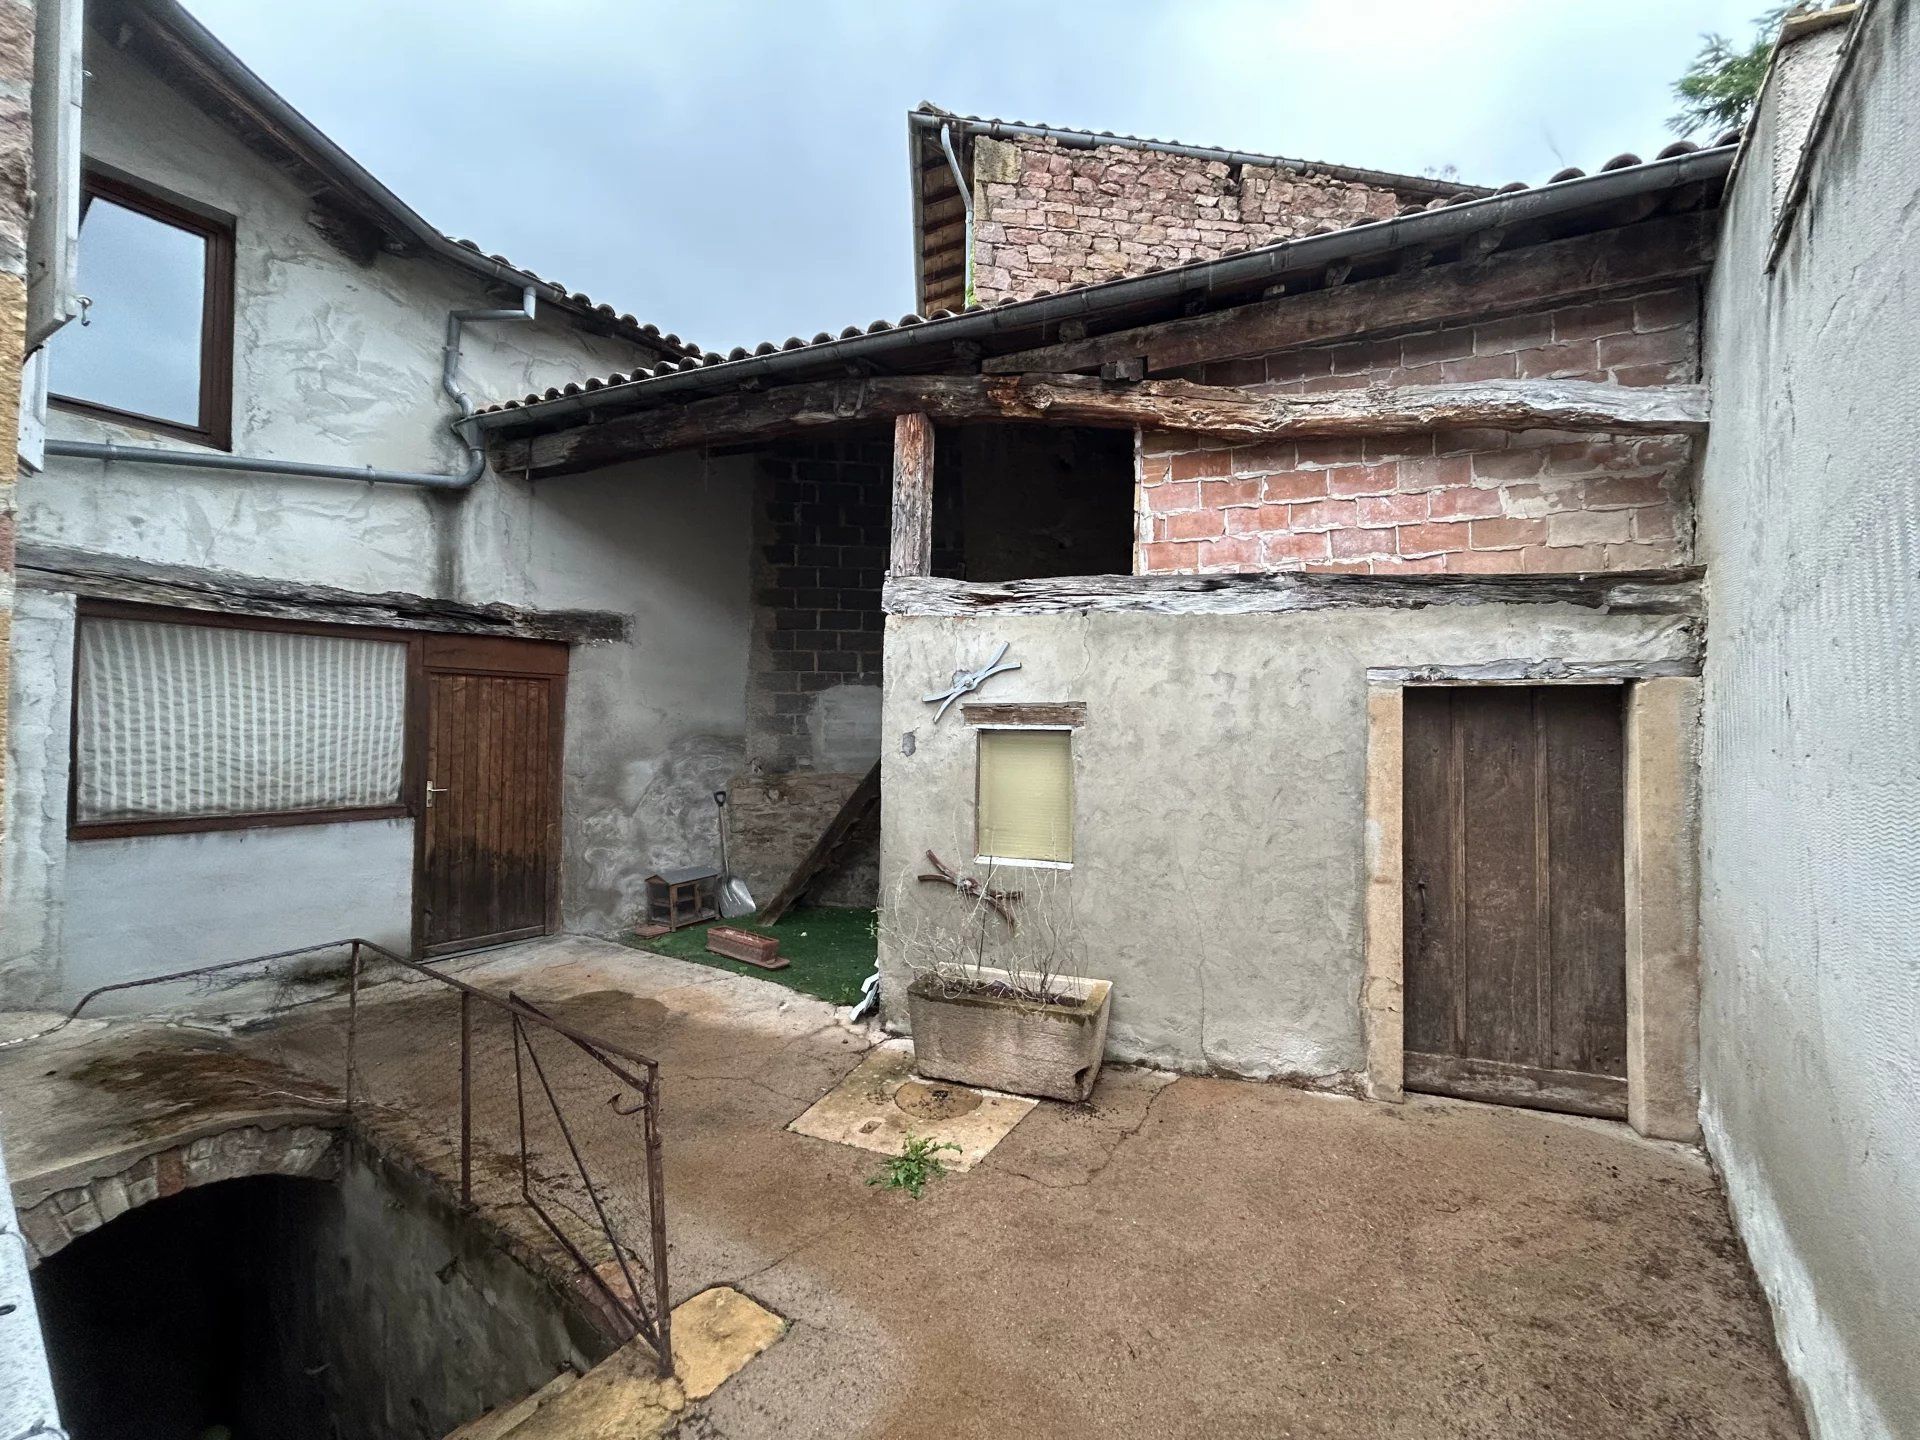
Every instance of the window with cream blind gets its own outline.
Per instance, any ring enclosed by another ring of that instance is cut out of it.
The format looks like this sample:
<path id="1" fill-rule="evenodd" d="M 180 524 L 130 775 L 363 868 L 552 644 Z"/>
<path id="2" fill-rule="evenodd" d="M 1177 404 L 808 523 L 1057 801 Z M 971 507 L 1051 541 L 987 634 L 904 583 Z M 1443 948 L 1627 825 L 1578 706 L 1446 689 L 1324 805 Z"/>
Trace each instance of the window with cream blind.
<path id="1" fill-rule="evenodd" d="M 82 616 L 76 644 L 74 819 L 77 826 L 376 809 L 399 805 L 403 765 L 407 646 L 395 640 Z"/>
<path id="2" fill-rule="evenodd" d="M 978 854 L 983 859 L 1071 864 L 1073 856 L 1072 813 L 1071 730 L 1060 729 L 984 729 L 978 732 L 978 779 L 977 802 Z"/>

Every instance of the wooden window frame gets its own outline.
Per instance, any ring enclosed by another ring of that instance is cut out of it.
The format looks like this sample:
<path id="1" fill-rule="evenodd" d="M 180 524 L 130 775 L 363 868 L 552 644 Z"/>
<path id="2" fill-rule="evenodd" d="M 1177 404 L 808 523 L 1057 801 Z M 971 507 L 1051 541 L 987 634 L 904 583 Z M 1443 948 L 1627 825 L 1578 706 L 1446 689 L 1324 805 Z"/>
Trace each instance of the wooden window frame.
<path id="1" fill-rule="evenodd" d="M 68 839 L 74 841 L 414 818 L 422 757 L 417 712 L 421 688 L 419 681 L 427 632 L 258 618 L 240 615 L 81 599 L 76 609 L 76 630 L 89 619 L 122 620 L 402 643 L 407 646 L 403 730 L 401 799 L 391 805 L 130 820 L 82 821 L 77 814 L 80 773 L 79 730 L 79 651 L 76 643 L 72 669 L 69 726 Z"/>
<path id="2" fill-rule="evenodd" d="M 233 223 L 187 205 L 139 183 L 89 165 L 83 173 L 82 194 L 103 199 L 170 226 L 200 236 L 206 244 L 202 312 L 197 423 L 190 425 L 52 392 L 47 402 L 58 409 L 118 425 L 155 433 L 229 452 L 232 447 L 235 229 Z"/>
<path id="3" fill-rule="evenodd" d="M 971 723 L 974 734 L 974 767 L 975 789 L 973 812 L 975 833 L 974 864 L 995 867 L 1063 871 L 1072 871 L 1076 862 L 988 855 L 982 849 L 980 827 L 982 766 L 980 762 L 980 737 L 987 732 L 1018 731 L 1039 731 L 1063 733 L 1068 737 L 1067 768 L 1070 839 L 1077 842 L 1076 808 L 1079 789 L 1074 771 L 1077 747 L 1073 744 L 1073 735 L 1082 725 L 1071 721 L 1050 721 L 1046 723 L 1031 723 L 994 720 Z"/>

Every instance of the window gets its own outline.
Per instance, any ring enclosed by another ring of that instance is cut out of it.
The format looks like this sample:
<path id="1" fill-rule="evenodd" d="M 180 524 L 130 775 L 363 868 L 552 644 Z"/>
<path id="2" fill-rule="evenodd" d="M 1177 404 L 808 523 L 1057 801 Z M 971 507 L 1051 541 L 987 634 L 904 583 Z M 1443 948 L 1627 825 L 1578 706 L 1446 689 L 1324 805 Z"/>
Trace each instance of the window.
<path id="1" fill-rule="evenodd" d="M 82 614 L 76 646 L 72 821 L 76 835 L 124 834 L 148 830 L 192 830 L 401 814 L 408 644 L 345 632 L 323 634 Z"/>
<path id="2" fill-rule="evenodd" d="M 231 444 L 232 228 L 128 184 L 90 171 L 84 183 L 76 285 L 89 302 L 80 322 L 67 324 L 47 342 L 51 398 L 63 407 L 224 449 Z"/>
<path id="3" fill-rule="evenodd" d="M 1044 728 L 988 729 L 978 732 L 977 842 L 980 861 L 1068 866 L 1073 859 L 1072 814 L 1071 730 Z"/>

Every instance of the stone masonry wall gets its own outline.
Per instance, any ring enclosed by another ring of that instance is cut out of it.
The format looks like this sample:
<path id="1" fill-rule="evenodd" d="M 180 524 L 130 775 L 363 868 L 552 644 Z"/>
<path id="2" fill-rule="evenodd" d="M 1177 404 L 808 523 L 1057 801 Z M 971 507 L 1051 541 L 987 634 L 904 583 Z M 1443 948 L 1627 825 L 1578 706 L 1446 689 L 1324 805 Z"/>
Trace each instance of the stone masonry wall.
<path id="1" fill-rule="evenodd" d="M 9 689 L 15 562 L 16 485 L 18 474 L 17 436 L 26 317 L 26 232 L 31 203 L 31 104 L 35 11 L 32 0 L 0 0 L 0 800 L 5 799 L 7 738 L 5 698 Z"/>
<path id="2" fill-rule="evenodd" d="M 1228 250 L 1337 229 L 1358 220 L 1391 217 L 1401 205 L 1394 191 L 1278 167 L 1241 166 L 1110 145 L 1077 150 L 1043 137 L 1004 142 L 980 136 L 974 143 L 975 239 L 973 297 L 984 305 L 1142 272 L 1149 268 L 1215 258 Z"/>
<path id="3" fill-rule="evenodd" d="M 1146 434 L 1140 446 L 1137 573 L 1307 570 L 1370 573 L 1451 572 L 1566 572 L 1663 567 L 1692 559 L 1692 444 L 1683 437 L 1616 437 L 1544 431 L 1457 430 L 1440 433 L 1231 446 L 1179 432 Z M 1609 380 L 1625 385 L 1693 382 L 1698 376 L 1698 291 L 1689 285 L 1398 338 L 1321 346 L 1198 367 L 1187 377 L 1281 394 L 1365 387 L 1535 377 Z"/>

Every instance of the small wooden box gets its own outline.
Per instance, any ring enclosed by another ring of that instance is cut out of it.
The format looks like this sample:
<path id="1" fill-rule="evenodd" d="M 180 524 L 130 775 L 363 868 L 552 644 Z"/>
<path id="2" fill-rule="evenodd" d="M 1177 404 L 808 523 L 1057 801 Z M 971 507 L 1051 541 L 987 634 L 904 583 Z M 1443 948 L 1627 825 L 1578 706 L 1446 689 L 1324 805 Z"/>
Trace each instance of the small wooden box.
<path id="1" fill-rule="evenodd" d="M 675 930 L 716 917 L 719 913 L 717 901 L 719 871 L 694 867 L 659 873 L 646 879 L 646 925 Z"/>
<path id="2" fill-rule="evenodd" d="M 785 968 L 790 962 L 778 954 L 779 942 L 775 937 L 759 935 L 733 926 L 714 926 L 707 934 L 706 947 L 709 952 L 765 969 Z"/>

